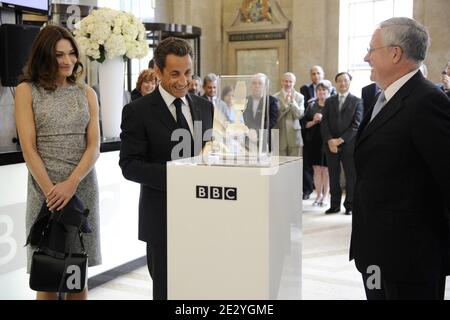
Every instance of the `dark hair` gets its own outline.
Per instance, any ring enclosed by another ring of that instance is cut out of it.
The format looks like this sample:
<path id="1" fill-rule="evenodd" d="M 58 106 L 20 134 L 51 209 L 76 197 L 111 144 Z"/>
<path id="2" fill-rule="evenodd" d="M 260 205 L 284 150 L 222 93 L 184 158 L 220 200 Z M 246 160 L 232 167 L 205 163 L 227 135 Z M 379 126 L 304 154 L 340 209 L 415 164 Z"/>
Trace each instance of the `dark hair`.
<path id="1" fill-rule="evenodd" d="M 348 75 L 350 82 L 352 79 L 352 75 L 351 77 L 350 73 L 346 72 L 342 72 L 338 73 L 335 77 L 335 81 L 336 83 L 339 76 L 340 78 L 340 76 L 345 74 Z"/>
<path id="2" fill-rule="evenodd" d="M 156 83 L 157 78 L 156 75 L 155 71 L 152 69 L 146 69 L 142 71 L 139 76 L 136 83 L 136 88 L 140 93 L 140 90 L 141 86 L 144 81 L 152 81 Z"/>
<path id="3" fill-rule="evenodd" d="M 156 48 L 154 54 L 154 59 L 153 57 L 155 63 L 162 72 L 165 66 L 166 56 L 170 54 L 173 54 L 179 57 L 183 57 L 189 54 L 192 60 L 193 56 L 193 51 L 191 45 L 185 40 L 178 38 L 172 37 L 168 37 L 160 42 Z"/>
<path id="4" fill-rule="evenodd" d="M 225 97 L 225 96 L 229 94 L 229 93 L 234 91 L 233 87 L 231 86 L 225 86 L 222 91 L 221 98 L 223 101 Z"/>
<path id="5" fill-rule="evenodd" d="M 56 89 L 56 80 L 58 69 L 58 64 L 55 50 L 57 42 L 63 39 L 68 40 L 71 44 L 77 58 L 77 62 L 75 64 L 71 75 L 67 77 L 67 81 L 75 84 L 83 71 L 83 66 L 79 59 L 79 50 L 75 40 L 71 34 L 67 29 L 53 25 L 48 25 L 41 30 L 33 43 L 30 55 L 24 68 L 23 75 L 19 77 L 19 82 L 30 82 L 38 84 L 45 89 L 52 91 Z"/>
<path id="6" fill-rule="evenodd" d="M 149 61 L 148 66 L 149 69 L 154 69 L 155 62 L 153 58 Z"/>

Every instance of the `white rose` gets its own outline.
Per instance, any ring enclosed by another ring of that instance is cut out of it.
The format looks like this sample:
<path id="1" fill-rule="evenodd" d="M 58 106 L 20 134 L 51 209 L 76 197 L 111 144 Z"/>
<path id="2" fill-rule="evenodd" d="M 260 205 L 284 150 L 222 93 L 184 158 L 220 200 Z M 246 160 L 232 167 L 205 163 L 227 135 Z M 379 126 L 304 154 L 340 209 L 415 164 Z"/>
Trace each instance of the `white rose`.
<path id="1" fill-rule="evenodd" d="M 126 52 L 125 40 L 124 39 L 121 35 L 118 35 L 112 34 L 109 38 L 105 43 L 105 49 L 107 58 L 113 58 L 117 56 L 124 55 Z"/>

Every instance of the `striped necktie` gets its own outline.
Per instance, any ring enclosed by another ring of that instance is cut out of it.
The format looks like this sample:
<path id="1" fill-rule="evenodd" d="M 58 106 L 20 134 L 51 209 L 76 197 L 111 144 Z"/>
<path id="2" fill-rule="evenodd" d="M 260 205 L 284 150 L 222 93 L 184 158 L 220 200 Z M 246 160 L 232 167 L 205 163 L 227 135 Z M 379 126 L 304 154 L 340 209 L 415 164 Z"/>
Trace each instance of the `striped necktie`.
<path id="1" fill-rule="evenodd" d="M 382 91 L 378 98 L 376 103 L 373 109 L 370 121 L 371 122 L 374 118 L 381 110 L 385 104 L 386 103 L 385 94 L 384 96 L 384 91 Z"/>

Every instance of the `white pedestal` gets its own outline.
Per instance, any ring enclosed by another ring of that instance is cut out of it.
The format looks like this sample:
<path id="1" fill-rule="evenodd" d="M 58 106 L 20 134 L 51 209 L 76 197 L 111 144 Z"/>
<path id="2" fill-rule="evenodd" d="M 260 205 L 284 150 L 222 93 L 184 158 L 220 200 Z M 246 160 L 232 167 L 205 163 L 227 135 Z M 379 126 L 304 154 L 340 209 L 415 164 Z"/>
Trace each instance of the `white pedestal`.
<path id="1" fill-rule="evenodd" d="M 283 157 L 274 159 L 280 162 L 269 168 L 193 165 L 191 159 L 169 162 L 167 169 L 168 207 L 168 299 L 301 299 L 301 218 L 302 162 L 300 158 Z M 201 186 L 208 187 L 208 197 L 206 194 Z"/>
<path id="2" fill-rule="evenodd" d="M 103 63 L 99 64 L 99 82 L 101 115 L 103 135 L 104 138 L 115 138 L 119 137 L 121 131 L 120 127 L 123 104 L 124 84 L 124 62 L 122 57 L 118 57 L 111 59 L 106 59 Z"/>

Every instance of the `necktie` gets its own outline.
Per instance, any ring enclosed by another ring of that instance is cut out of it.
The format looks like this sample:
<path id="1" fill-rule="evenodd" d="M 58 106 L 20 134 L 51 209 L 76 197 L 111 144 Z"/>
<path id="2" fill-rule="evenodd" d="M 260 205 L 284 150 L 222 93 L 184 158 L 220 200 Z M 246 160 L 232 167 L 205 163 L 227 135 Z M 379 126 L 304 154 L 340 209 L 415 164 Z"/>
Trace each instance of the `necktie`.
<path id="1" fill-rule="evenodd" d="M 384 96 L 384 91 L 382 91 L 378 98 L 378 99 L 373 109 L 370 121 L 372 121 L 376 115 L 377 115 L 385 104 L 386 103 L 385 94 Z"/>
<path id="2" fill-rule="evenodd" d="M 345 100 L 345 96 L 343 95 L 339 95 L 339 111 L 343 110 L 342 109 L 342 105 L 343 106 Z"/>
<path id="3" fill-rule="evenodd" d="M 180 157 L 182 158 L 192 156 L 194 156 L 194 141 L 192 137 L 192 133 L 191 132 L 188 124 L 187 121 L 182 112 L 182 101 L 180 98 L 176 98 L 173 103 L 175 105 L 176 113 L 176 118 L 179 129 L 180 128 L 187 130 L 190 134 L 191 149 L 191 153 L 187 155 L 184 151 L 180 153 Z"/>
<path id="4" fill-rule="evenodd" d="M 186 119 L 183 114 L 182 111 L 182 101 L 180 98 L 176 98 L 173 103 L 175 105 L 176 113 L 176 120 L 179 128 L 182 128 L 187 130 L 190 132 L 189 126 Z"/>

